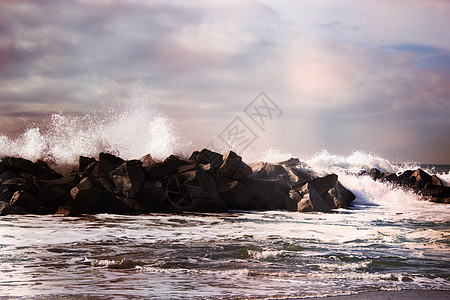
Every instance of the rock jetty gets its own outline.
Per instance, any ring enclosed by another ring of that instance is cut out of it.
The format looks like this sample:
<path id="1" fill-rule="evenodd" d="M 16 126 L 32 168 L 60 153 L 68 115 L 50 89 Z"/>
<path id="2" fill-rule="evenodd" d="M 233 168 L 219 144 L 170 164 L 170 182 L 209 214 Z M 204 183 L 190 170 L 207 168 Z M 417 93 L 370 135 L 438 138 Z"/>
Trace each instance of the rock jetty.
<path id="1" fill-rule="evenodd" d="M 396 173 L 382 172 L 376 168 L 372 168 L 369 173 L 369 176 L 374 180 L 385 182 L 389 182 L 396 186 L 413 191 L 427 200 L 437 203 L 445 203 L 450 204 L 450 187 L 445 186 L 441 180 L 435 175 L 431 175 L 421 169 L 411 170 L 407 170 L 397 175 Z"/>
<path id="2" fill-rule="evenodd" d="M 249 165 L 242 161 L 242 157 L 232 151 L 222 154 L 204 149 L 195 152 L 188 158 L 172 155 L 161 161 L 155 160 L 149 154 L 138 160 L 126 160 L 108 153 L 100 153 L 98 158 L 80 156 L 78 165 L 75 170 L 66 175 L 59 174 L 45 162 L 40 160 L 33 162 L 22 158 L 12 157 L 4 157 L 0 164 L 0 215 L 15 214 L 58 214 L 66 216 L 76 216 L 82 214 L 111 213 L 120 214 L 142 214 L 155 212 L 170 213 L 195 212 L 224 213 L 230 210 L 286 210 L 296 212 L 329 212 L 337 208 L 348 208 L 356 197 L 339 182 L 336 174 L 321 176 L 309 168 L 302 162 L 294 158 L 278 163 L 261 162 Z M 431 176 L 421 170 L 409 172 L 399 175 L 383 173 L 371 169 L 370 176 L 377 180 L 393 181 L 412 187 L 422 195 L 434 197 L 435 201 L 448 203 L 448 190 L 436 176 Z"/>
<path id="3" fill-rule="evenodd" d="M 80 156 L 77 169 L 64 176 L 51 168 L 46 162 L 39 160 L 35 162 L 15 157 L 4 157 L 0 164 L 0 215 L 15 214 L 59 214 L 67 216 L 76 216 L 82 214 L 108 213 L 125 214 L 141 214 L 155 212 L 173 213 L 192 212 L 202 212 L 221 213 L 230 210 L 285 210 L 303 212 L 317 211 L 330 213 L 334 208 L 347 208 L 356 197 L 339 183 L 337 175 L 333 174 L 322 177 L 310 170 L 296 158 L 275 164 L 262 162 L 251 165 L 246 164 L 239 155 L 230 150 L 223 155 L 206 149 L 193 152 L 189 159 L 173 155 L 160 162 L 147 155 L 138 160 L 128 160 L 106 153 L 100 153 L 98 158 Z"/>

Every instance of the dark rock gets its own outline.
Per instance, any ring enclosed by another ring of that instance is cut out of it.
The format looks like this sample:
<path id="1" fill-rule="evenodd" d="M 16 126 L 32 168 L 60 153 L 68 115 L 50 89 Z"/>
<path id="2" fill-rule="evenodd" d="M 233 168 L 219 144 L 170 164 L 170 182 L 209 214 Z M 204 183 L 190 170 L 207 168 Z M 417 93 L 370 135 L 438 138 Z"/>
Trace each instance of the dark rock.
<path id="1" fill-rule="evenodd" d="M 20 190 L 15 192 L 11 198 L 10 203 L 11 206 L 19 206 L 23 207 L 34 206 L 43 206 L 44 204 L 42 201 L 35 196 L 28 192 L 26 191 Z"/>
<path id="2" fill-rule="evenodd" d="M 82 174 L 86 174 L 92 178 L 98 179 L 96 178 L 108 178 L 109 180 L 109 176 L 110 172 L 114 170 L 115 168 L 112 164 L 106 161 L 94 161 L 88 166 Z"/>
<path id="3" fill-rule="evenodd" d="M 37 160 L 33 174 L 35 176 L 39 178 L 49 180 L 58 179 L 63 177 L 63 175 L 50 168 L 47 163 L 41 160 Z"/>
<path id="4" fill-rule="evenodd" d="M 111 154 L 105 153 L 99 153 L 99 161 L 95 161 L 88 165 L 83 173 L 89 175 L 92 179 L 104 178 L 109 179 L 109 173 L 115 169 L 124 162 L 124 160 Z"/>
<path id="5" fill-rule="evenodd" d="M 7 187 L 8 189 L 12 194 L 19 190 L 24 190 L 34 194 L 37 194 L 37 189 L 32 180 L 19 177 L 16 177 L 5 180 L 2 185 L 3 186 Z"/>
<path id="6" fill-rule="evenodd" d="M 326 194 L 330 189 L 335 187 L 337 183 L 338 176 L 335 174 L 331 174 L 323 177 L 316 178 L 308 181 L 309 184 L 312 185 L 317 193 L 322 196 Z M 292 186 L 293 189 L 302 187 L 305 184 L 297 184 Z"/>
<path id="7" fill-rule="evenodd" d="M 415 172 L 412 170 L 407 170 L 399 174 L 397 178 L 397 182 L 402 186 L 410 186 L 411 184 L 410 179 L 411 175 Z"/>
<path id="8" fill-rule="evenodd" d="M 123 163 L 110 173 L 110 176 L 114 183 L 117 189 L 124 195 L 129 198 L 133 198 L 140 189 L 141 185 L 145 180 L 145 176 L 144 172 L 142 168 L 142 162 L 138 160 L 131 160 Z"/>
<path id="9" fill-rule="evenodd" d="M 226 204 L 229 209 L 240 210 L 254 210 L 259 209 L 259 205 L 254 201 L 253 197 L 253 193 L 241 183 L 235 180 L 221 180 L 216 183 L 219 193 L 219 194 Z"/>
<path id="10" fill-rule="evenodd" d="M 95 158 L 91 157 L 80 156 L 79 159 L 79 172 L 84 172 L 89 165 L 96 161 Z"/>
<path id="11" fill-rule="evenodd" d="M 291 158 L 285 161 L 279 162 L 278 164 L 282 165 L 288 168 L 310 168 L 307 164 L 301 161 L 297 158 Z"/>
<path id="12" fill-rule="evenodd" d="M 0 186 L 0 201 L 8 202 L 9 203 L 12 196 L 11 192 L 9 190 L 6 186 Z"/>
<path id="13" fill-rule="evenodd" d="M 189 159 L 197 164 L 210 164 L 212 170 L 217 169 L 220 167 L 223 161 L 223 157 L 221 154 L 211 151 L 207 149 L 204 149 L 199 152 L 200 151 L 194 151 L 191 155 Z"/>
<path id="14" fill-rule="evenodd" d="M 163 204 L 167 197 L 167 192 L 166 190 L 159 181 L 154 181 L 150 182 L 146 182 L 141 186 L 140 191 L 136 194 L 135 199 L 145 205 L 149 207 L 152 212 L 158 212 L 163 211 Z"/>
<path id="15" fill-rule="evenodd" d="M 70 194 L 72 197 L 72 201 L 70 201 L 70 206 L 78 209 L 83 213 L 87 212 L 89 213 L 94 211 L 100 201 L 102 197 L 102 191 L 95 187 L 92 181 L 88 178 L 83 178 L 75 187 L 70 190 Z"/>
<path id="16" fill-rule="evenodd" d="M 104 193 L 102 198 L 97 208 L 96 212 L 106 213 L 123 214 L 137 214 L 149 212 L 152 210 L 148 206 L 136 200 L 121 196 L 115 195 L 111 193 Z"/>
<path id="17" fill-rule="evenodd" d="M 432 185 L 441 186 L 443 186 L 443 183 L 440 178 L 439 178 L 435 175 L 433 175 L 431 176 L 432 180 Z"/>
<path id="18" fill-rule="evenodd" d="M 147 168 L 144 168 L 147 178 L 152 181 L 156 181 L 168 176 L 178 173 L 178 169 L 183 166 L 191 165 L 192 163 L 174 155 L 171 155 L 162 162 L 156 163 Z"/>
<path id="19" fill-rule="evenodd" d="M 3 157 L 2 162 L 3 166 L 7 169 L 17 173 L 24 172 L 28 173 L 33 174 L 33 173 L 35 169 L 35 164 L 31 161 L 26 159 L 13 157 Z"/>
<path id="20" fill-rule="evenodd" d="M 189 165 L 180 166 L 178 169 L 177 173 L 183 173 L 197 169 L 197 165 L 193 164 L 189 164 Z"/>
<path id="21" fill-rule="evenodd" d="M 69 193 L 70 190 L 77 185 L 79 181 L 78 176 L 70 175 L 65 177 L 57 179 L 51 180 L 35 180 L 34 183 L 37 188 L 39 198 L 47 205 L 54 206 L 58 206 L 58 200 Z"/>
<path id="22" fill-rule="evenodd" d="M 56 212 L 55 214 L 57 215 L 61 215 L 65 217 L 76 217 L 81 215 L 77 208 L 76 208 L 69 206 L 60 206 Z"/>
<path id="23" fill-rule="evenodd" d="M 241 157 L 234 152 L 230 150 L 223 156 L 223 162 L 219 168 L 219 175 L 224 178 L 231 179 L 240 180 L 252 174 L 252 170 L 250 166 L 249 166 L 243 162 Z"/>
<path id="24" fill-rule="evenodd" d="M 289 193 L 290 199 L 297 202 L 297 211 L 302 212 L 309 212 L 313 211 L 324 212 L 331 212 L 332 208 L 328 202 L 322 198 L 311 183 L 307 183 L 299 189 L 292 189 Z"/>
<path id="25" fill-rule="evenodd" d="M 430 201 L 438 203 L 448 203 L 450 199 L 450 187 L 437 185 L 429 184 L 426 185 L 426 186 L 419 191 L 419 194 L 428 198 L 429 198 Z"/>
<path id="26" fill-rule="evenodd" d="M 383 172 L 379 178 L 379 180 L 389 182 L 395 183 L 398 182 L 398 178 L 396 174 L 394 173 L 387 172 Z"/>
<path id="27" fill-rule="evenodd" d="M 246 188 L 252 192 L 254 200 L 256 204 L 255 209 L 269 210 L 286 209 L 286 199 L 288 196 L 290 186 L 278 180 L 267 180 L 248 177 L 241 181 L 241 182 Z"/>
<path id="28" fill-rule="evenodd" d="M 207 212 L 224 212 L 228 211 L 225 202 L 221 199 L 212 175 L 203 170 L 196 170 L 172 176 L 166 179 L 163 183 L 166 187 L 168 194 L 168 199 L 172 205 L 184 211 Z"/>
<path id="29" fill-rule="evenodd" d="M 102 162 L 109 163 L 113 168 L 114 169 L 125 162 L 123 159 L 112 154 L 102 152 L 102 153 L 99 154 L 99 161 Z"/>
<path id="30" fill-rule="evenodd" d="M 116 187 L 111 179 L 106 177 L 99 177 L 95 178 L 94 176 L 94 181 L 93 181 L 96 187 L 102 190 L 115 194 L 119 194 L 120 192 Z"/>
<path id="31" fill-rule="evenodd" d="M 3 171 L 0 175 L 0 184 L 1 184 L 8 179 L 18 177 L 18 176 L 15 172 L 7 170 Z"/>
<path id="32" fill-rule="evenodd" d="M 346 208 L 350 207 L 352 202 L 356 199 L 356 197 L 351 191 L 346 188 L 338 181 L 336 185 L 336 189 L 338 194 L 338 199 L 334 199 L 334 201 L 336 208 Z"/>
<path id="33" fill-rule="evenodd" d="M 369 176 L 374 180 L 378 180 L 381 176 L 381 171 L 376 168 L 372 168 L 369 173 Z"/>
<path id="34" fill-rule="evenodd" d="M 251 165 L 253 173 L 251 176 L 253 178 L 264 179 L 268 179 L 272 180 L 274 179 L 278 179 L 281 177 L 288 177 L 289 175 L 288 171 L 287 170 L 283 165 L 263 162 L 259 162 Z"/>
<path id="35" fill-rule="evenodd" d="M 124 214 L 139 214 L 146 213 L 150 211 L 150 209 L 147 205 L 143 204 L 138 201 L 137 200 L 118 196 L 118 199 L 121 203 L 122 208 L 118 211 L 115 213 Z"/>
<path id="36" fill-rule="evenodd" d="M 413 172 L 413 173 L 410 177 L 410 182 L 414 189 L 418 190 L 417 191 L 423 188 L 428 184 L 432 184 L 432 177 L 427 173 L 421 169 L 417 169 L 417 170 Z"/>
<path id="37" fill-rule="evenodd" d="M 49 167 L 48 164 L 41 160 L 39 160 L 34 164 L 32 161 L 21 158 L 10 157 L 6 157 L 2 159 L 2 163 L 5 168 L 16 173 L 27 173 L 40 178 L 45 179 L 56 179 L 62 177 L 62 175 L 58 173 Z"/>
<path id="38" fill-rule="evenodd" d="M 29 213 L 25 208 L 17 206 L 10 206 L 10 204 L 4 201 L 0 201 L 0 216 L 3 216 L 13 214 L 21 215 Z"/>
<path id="39" fill-rule="evenodd" d="M 356 198 L 353 193 L 344 187 L 338 180 L 338 176 L 335 174 L 331 174 L 323 177 L 312 179 L 302 184 L 297 184 L 293 185 L 291 190 L 289 193 L 289 198 L 286 203 L 288 210 L 293 211 L 307 212 L 311 211 L 330 212 L 332 209 L 349 207 L 352 201 Z"/>
<path id="40" fill-rule="evenodd" d="M 3 216 L 8 214 L 9 202 L 4 201 L 0 201 L 0 216 Z"/>
<path id="41" fill-rule="evenodd" d="M 156 162 L 152 157 L 150 154 L 146 154 L 146 155 L 140 158 L 140 161 L 142 162 L 142 166 L 145 170 L 146 169 L 150 167 L 156 163 Z"/>

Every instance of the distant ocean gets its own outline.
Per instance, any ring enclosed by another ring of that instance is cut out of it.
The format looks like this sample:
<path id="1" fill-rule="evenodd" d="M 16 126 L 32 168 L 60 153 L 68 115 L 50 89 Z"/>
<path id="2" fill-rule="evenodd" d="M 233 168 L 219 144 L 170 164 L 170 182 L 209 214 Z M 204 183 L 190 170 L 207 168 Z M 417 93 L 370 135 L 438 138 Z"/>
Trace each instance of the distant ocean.
<path id="1" fill-rule="evenodd" d="M 395 172 L 420 167 L 440 177 L 446 185 L 450 184 L 450 165 L 394 164 L 385 159 L 363 152 L 355 152 L 346 158 L 323 151 L 304 161 L 315 171 L 338 174 L 340 182 L 357 196 L 353 208 L 337 210 L 331 214 L 315 213 L 233 211 L 227 214 L 187 214 L 179 215 L 157 214 L 130 216 L 102 214 L 79 217 L 39 216 L 34 215 L 18 216 L 11 215 L 0 217 L 0 296 L 45 299 L 69 298 L 118 299 L 152 298 L 159 299 L 178 299 L 279 298 L 322 296 L 354 293 L 362 291 L 413 289 L 429 289 L 450 290 L 450 205 L 430 203 L 409 192 L 392 185 L 371 180 L 368 176 L 357 176 L 360 171 L 376 167 L 385 171 Z M 127 132 L 126 123 L 115 131 L 113 126 L 107 123 L 95 130 L 88 131 L 84 120 L 55 115 L 49 132 L 42 132 L 37 128 L 31 128 L 16 140 L 0 135 L 0 156 L 16 155 L 31 159 L 43 157 L 61 165 L 74 163 L 79 155 L 93 155 L 105 149 L 127 158 L 139 158 L 143 152 L 162 157 L 171 154 L 179 140 L 171 134 L 169 122 L 163 118 L 157 119 L 142 127 L 153 136 L 131 137 L 119 143 L 115 137 L 122 131 Z M 273 161 L 286 159 L 286 154 L 276 150 L 259 159 Z M 138 115 L 132 122 L 142 122 Z"/>

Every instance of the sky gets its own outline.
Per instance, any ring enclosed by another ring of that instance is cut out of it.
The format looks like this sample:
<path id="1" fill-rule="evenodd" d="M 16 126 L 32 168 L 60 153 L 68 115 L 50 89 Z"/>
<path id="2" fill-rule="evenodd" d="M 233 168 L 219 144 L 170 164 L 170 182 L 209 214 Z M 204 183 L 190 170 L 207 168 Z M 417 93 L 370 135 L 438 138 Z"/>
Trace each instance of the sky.
<path id="1" fill-rule="evenodd" d="M 138 109 L 150 109 L 170 118 L 177 133 L 190 142 L 193 148 L 201 149 L 211 142 L 259 150 L 273 148 L 306 158 L 324 149 L 333 154 L 348 155 L 357 150 L 373 153 L 395 162 L 406 161 L 450 164 L 450 29 L 450 1 L 424 1 L 389 0 L 219 1 L 10 1 L 0 0 L 0 133 L 12 138 L 23 132 L 28 127 L 46 123 L 53 113 L 73 115 L 92 114 L 112 107 L 119 110 L 132 106 Z"/>

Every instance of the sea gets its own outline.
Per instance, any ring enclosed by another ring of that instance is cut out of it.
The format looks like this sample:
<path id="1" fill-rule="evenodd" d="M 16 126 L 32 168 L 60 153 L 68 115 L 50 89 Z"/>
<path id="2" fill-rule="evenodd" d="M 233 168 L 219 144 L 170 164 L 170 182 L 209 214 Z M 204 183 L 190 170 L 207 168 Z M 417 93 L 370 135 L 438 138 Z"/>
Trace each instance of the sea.
<path id="1" fill-rule="evenodd" d="M 192 213 L 178 214 L 154 214 L 131 216 L 104 214 L 67 217 L 52 215 L 9 215 L 0 217 L 0 299 L 273 299 L 283 299 L 355 294 L 364 291 L 425 289 L 450 291 L 450 205 L 431 203 L 413 193 L 390 184 L 374 181 L 359 172 L 375 167 L 383 171 L 396 172 L 420 167 L 440 177 L 446 185 L 450 184 L 450 165 L 421 165 L 417 163 L 394 163 L 371 153 L 356 151 L 347 156 L 334 155 L 326 151 L 320 151 L 312 157 L 298 157 L 317 173 L 337 173 L 340 182 L 357 196 L 350 209 L 338 209 L 330 213 L 304 213 L 280 211 L 231 211 L 225 214 Z M 75 163 L 79 155 L 95 155 L 104 150 L 128 159 L 140 157 L 147 153 L 162 158 L 177 151 L 184 141 L 172 134 L 171 121 L 163 116 L 148 117 L 145 113 L 131 117 L 125 113 L 112 121 L 98 123 L 98 118 L 54 114 L 47 128 L 32 126 L 15 139 L 0 134 L 0 156 L 14 155 L 34 160 L 42 157 L 56 166 L 67 166 Z M 278 149 L 271 149 L 252 158 L 272 162 L 280 161 L 293 156 Z M 139 125 L 142 129 L 142 136 L 130 136 L 130 128 Z"/>

